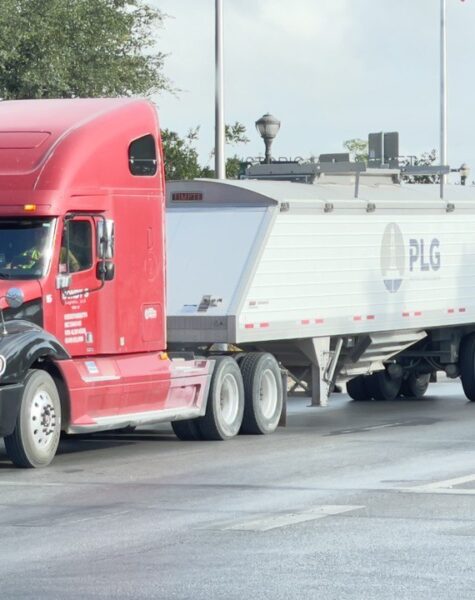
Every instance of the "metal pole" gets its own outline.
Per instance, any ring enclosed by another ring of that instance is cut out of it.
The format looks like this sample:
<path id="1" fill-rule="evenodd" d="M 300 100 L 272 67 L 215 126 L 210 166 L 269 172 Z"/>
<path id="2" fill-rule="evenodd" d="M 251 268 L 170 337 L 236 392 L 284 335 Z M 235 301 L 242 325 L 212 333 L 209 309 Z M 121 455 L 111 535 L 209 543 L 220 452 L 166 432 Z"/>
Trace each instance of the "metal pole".
<path id="1" fill-rule="evenodd" d="M 215 109 L 215 175 L 217 179 L 226 179 L 224 154 L 225 144 L 224 105 L 224 79 L 223 56 L 223 0 L 216 0 L 215 19 L 216 19 L 215 30 L 215 49 L 216 71 L 216 86 Z"/>
<path id="2" fill-rule="evenodd" d="M 447 165 L 448 158 L 447 157 L 447 42 L 446 19 L 446 0 L 441 0 L 440 11 L 441 24 L 440 37 L 440 157 L 441 165 Z M 443 182 L 446 182 L 446 175 L 442 175 Z"/>

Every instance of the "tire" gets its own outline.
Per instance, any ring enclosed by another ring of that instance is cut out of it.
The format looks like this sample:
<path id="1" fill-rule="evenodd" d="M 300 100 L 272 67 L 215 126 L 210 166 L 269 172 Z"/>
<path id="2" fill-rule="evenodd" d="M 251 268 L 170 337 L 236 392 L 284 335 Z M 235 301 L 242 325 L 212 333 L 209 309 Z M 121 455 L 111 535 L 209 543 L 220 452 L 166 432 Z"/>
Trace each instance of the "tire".
<path id="1" fill-rule="evenodd" d="M 12 434 L 4 438 L 7 455 L 16 466 L 24 468 L 38 468 L 48 466 L 55 456 L 59 442 L 61 430 L 61 405 L 58 390 L 51 376 L 43 370 L 33 370 L 27 375 L 19 413 L 15 428 Z"/>
<path id="2" fill-rule="evenodd" d="M 421 399 L 425 394 L 428 388 L 430 380 L 431 374 L 424 374 L 416 375 L 415 373 L 411 373 L 408 378 L 402 381 L 401 388 L 401 393 L 404 397 L 409 398 Z"/>
<path id="3" fill-rule="evenodd" d="M 228 356 L 217 356 L 215 360 L 215 365 L 211 380 L 205 415 L 195 420 L 202 439 L 219 441 L 230 439 L 237 435 L 242 423 L 244 408 L 244 390 L 242 377 L 239 367 L 234 359 Z"/>
<path id="4" fill-rule="evenodd" d="M 366 384 L 368 377 L 361 375 L 354 378 L 347 382 L 346 386 L 348 395 L 355 401 L 366 401 L 371 399 L 371 397 Z"/>
<path id="5" fill-rule="evenodd" d="M 173 421 L 171 424 L 174 432 L 178 439 L 185 441 L 194 441 L 201 440 L 202 438 L 196 419 L 187 419 L 189 420 Z"/>
<path id="6" fill-rule="evenodd" d="M 273 433 L 278 427 L 283 407 L 283 389 L 281 371 L 275 358 L 269 353 L 256 353 L 248 353 L 240 362 L 240 367 L 243 379 L 245 400 L 244 411 L 241 433 L 258 435 Z"/>
<path id="7" fill-rule="evenodd" d="M 460 375 L 464 392 L 467 399 L 473 402 L 475 401 L 475 334 L 471 334 L 463 338 L 460 346 L 459 361 Z"/>
<path id="8" fill-rule="evenodd" d="M 367 381 L 366 384 L 370 395 L 374 400 L 381 401 L 390 401 L 395 400 L 400 393 L 401 388 L 402 378 L 391 378 L 386 370 L 374 373 L 367 377 Z"/>

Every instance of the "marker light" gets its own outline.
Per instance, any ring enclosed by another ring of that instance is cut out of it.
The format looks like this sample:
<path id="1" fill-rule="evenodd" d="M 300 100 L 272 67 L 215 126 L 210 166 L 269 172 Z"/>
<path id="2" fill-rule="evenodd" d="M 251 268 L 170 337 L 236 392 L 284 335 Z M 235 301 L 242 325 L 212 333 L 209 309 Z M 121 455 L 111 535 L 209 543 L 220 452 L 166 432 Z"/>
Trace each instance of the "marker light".
<path id="1" fill-rule="evenodd" d="M 23 206 L 25 212 L 32 212 L 36 211 L 37 207 L 36 204 L 25 204 L 24 207 Z"/>

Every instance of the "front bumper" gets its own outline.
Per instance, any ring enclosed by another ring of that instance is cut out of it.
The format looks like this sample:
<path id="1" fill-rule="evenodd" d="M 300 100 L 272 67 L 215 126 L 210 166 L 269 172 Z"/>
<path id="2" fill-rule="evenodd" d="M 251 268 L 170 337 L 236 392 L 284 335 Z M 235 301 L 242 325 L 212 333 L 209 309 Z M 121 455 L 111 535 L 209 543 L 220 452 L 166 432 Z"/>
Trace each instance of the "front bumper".
<path id="1" fill-rule="evenodd" d="M 4 437 L 13 433 L 19 412 L 24 388 L 24 384 L 16 384 L 12 385 L 0 386 L 0 437 Z"/>

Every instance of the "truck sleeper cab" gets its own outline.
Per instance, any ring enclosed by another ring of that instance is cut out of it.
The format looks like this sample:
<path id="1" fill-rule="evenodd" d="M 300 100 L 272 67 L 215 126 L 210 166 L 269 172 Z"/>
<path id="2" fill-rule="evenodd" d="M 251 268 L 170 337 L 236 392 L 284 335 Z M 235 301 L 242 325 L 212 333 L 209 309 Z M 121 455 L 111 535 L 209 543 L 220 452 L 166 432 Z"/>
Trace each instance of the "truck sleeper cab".
<path id="1" fill-rule="evenodd" d="M 245 381 L 237 362 L 227 355 L 196 358 L 191 353 L 167 355 L 165 303 L 164 175 L 158 122 L 155 109 L 147 101 L 123 99 L 15 101 L 0 103 L 0 273 L 0 432 L 9 458 L 20 467 L 39 467 L 49 465 L 57 450 L 61 432 L 84 433 L 172 420 L 176 434 L 183 439 L 229 439 L 239 432 L 244 421 L 250 431 L 269 432 L 276 429 L 283 399 L 280 369 L 273 358 L 254 358 L 260 364 L 264 360 L 264 380 L 273 395 L 263 423 L 256 425 L 259 390 L 246 392 L 251 400 L 245 404 L 245 387 L 253 384 L 260 371 L 254 365 Z"/>

